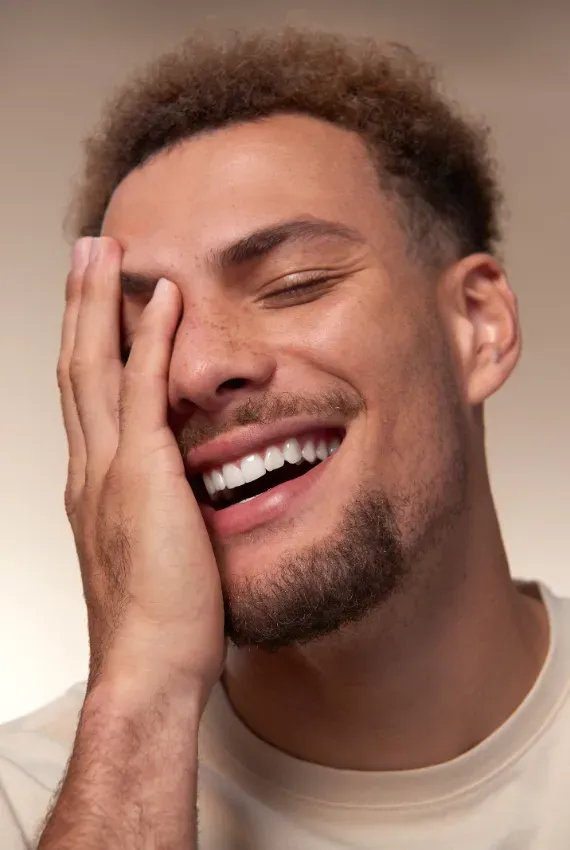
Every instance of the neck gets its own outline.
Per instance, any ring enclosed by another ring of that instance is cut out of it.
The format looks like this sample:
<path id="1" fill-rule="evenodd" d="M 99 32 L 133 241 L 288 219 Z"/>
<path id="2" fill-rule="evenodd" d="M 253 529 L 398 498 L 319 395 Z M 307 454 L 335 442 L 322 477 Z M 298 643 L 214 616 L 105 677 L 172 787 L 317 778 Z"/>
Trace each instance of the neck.
<path id="1" fill-rule="evenodd" d="M 482 510 L 459 523 L 455 537 L 438 556 L 437 570 L 417 566 L 410 578 L 410 589 L 400 592 L 364 622 L 306 646 L 268 653 L 258 649 L 230 649 L 223 681 L 236 713 L 262 739 L 297 758 L 338 768 L 368 770 L 406 770 L 440 764 L 459 756 L 489 736 L 512 714 L 532 687 L 547 654 L 548 626 L 543 604 L 532 593 L 522 592 L 511 579 L 491 496 Z M 417 575 L 429 575 L 429 581 L 421 587 Z"/>

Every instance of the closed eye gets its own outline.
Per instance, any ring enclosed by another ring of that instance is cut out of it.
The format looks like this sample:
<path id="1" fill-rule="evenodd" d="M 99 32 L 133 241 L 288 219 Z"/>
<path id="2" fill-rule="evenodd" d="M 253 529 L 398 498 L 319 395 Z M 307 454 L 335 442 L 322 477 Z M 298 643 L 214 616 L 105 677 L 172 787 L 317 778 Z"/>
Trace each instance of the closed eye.
<path id="1" fill-rule="evenodd" d="M 264 292 L 261 296 L 261 300 L 269 302 L 269 306 L 286 306 L 290 303 L 300 304 L 308 302 L 314 299 L 329 289 L 334 284 L 335 280 L 329 275 L 294 281 L 291 284 L 269 292 Z"/>

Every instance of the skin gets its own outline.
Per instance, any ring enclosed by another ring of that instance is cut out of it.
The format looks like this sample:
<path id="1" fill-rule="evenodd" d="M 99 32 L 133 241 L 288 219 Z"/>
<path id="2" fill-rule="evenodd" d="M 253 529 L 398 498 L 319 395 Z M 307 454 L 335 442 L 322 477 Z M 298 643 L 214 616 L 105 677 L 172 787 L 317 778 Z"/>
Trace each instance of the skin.
<path id="1" fill-rule="evenodd" d="M 453 258 L 435 275 L 411 251 L 393 201 L 382 194 L 364 147 L 355 135 L 304 116 L 283 116 L 194 138 L 131 173 L 116 190 L 106 215 L 98 260 L 84 272 L 77 261 L 70 279 L 60 377 L 72 461 L 67 503 L 78 545 L 90 615 L 92 675 L 79 739 L 95 751 L 110 724 L 117 724 L 117 739 L 125 742 L 124 718 L 145 729 L 152 765 L 171 757 L 161 744 L 168 726 L 194 776 L 197 724 L 224 657 L 221 584 L 232 598 L 252 579 L 261 591 L 277 580 L 290 551 L 300 553 L 333 537 L 357 492 L 382 490 L 392 501 L 405 551 L 414 555 L 401 588 L 365 617 L 335 634 L 273 653 L 230 646 L 222 679 L 236 711 L 261 738 L 298 757 L 337 767 L 382 770 L 420 767 L 449 760 L 483 740 L 509 716 L 532 686 L 547 651 L 548 635 L 543 605 L 511 581 L 486 471 L 482 403 L 507 380 L 521 353 L 516 301 L 499 262 L 484 254 Z M 318 399 L 335 390 L 361 402 L 336 459 L 304 510 L 251 534 L 210 540 L 184 477 L 179 444 L 231 430 L 248 399 Z M 255 230 L 300 217 L 334 221 L 360 234 L 357 243 L 330 237 L 286 245 L 262 258 L 223 270 L 211 262 L 218 251 Z M 78 749 L 41 848 L 51 850 L 76 837 L 65 813 L 82 797 L 84 766 Z M 119 361 L 119 271 L 169 282 L 148 304 L 150 291 L 124 295 L 122 337 L 131 353 L 124 371 Z M 135 518 L 118 601 L 111 581 L 96 583 L 102 556 L 110 577 L 117 573 L 117 513 Z M 102 809 L 120 824 L 123 815 L 102 755 L 96 787 Z M 157 813 L 167 797 L 151 768 L 142 786 Z M 274 294 L 319 272 L 328 282 L 288 295 Z M 155 722 L 140 708 L 160 698 L 174 707 Z M 184 799 L 171 819 L 183 829 Z M 103 506 L 103 524 L 94 523 L 95 503 Z M 121 396 L 122 428 L 113 418 Z M 169 841 L 189 840 L 174 828 Z M 183 789 L 194 796 L 192 780 Z M 438 519 L 438 533 L 427 532 Z"/>

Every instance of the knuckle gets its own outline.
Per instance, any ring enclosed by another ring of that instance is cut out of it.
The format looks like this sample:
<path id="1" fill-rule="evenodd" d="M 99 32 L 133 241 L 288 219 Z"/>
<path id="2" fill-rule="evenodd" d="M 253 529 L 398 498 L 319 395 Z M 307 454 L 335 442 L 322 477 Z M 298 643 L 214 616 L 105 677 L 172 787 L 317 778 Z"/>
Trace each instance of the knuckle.
<path id="1" fill-rule="evenodd" d="M 83 357 L 74 355 L 71 360 L 69 366 L 69 375 L 71 383 L 74 387 L 81 383 L 89 369 L 89 362 Z"/>
<path id="2" fill-rule="evenodd" d="M 115 497 L 120 493 L 123 487 L 123 480 L 122 471 L 118 463 L 115 460 L 108 470 L 103 481 L 102 492 L 101 509 L 104 508 L 105 499 Z"/>
<path id="3" fill-rule="evenodd" d="M 82 280 L 82 295 L 88 298 L 94 295 L 98 290 L 97 282 L 98 278 L 97 269 L 91 264 L 89 264 L 84 272 Z"/>
<path id="4" fill-rule="evenodd" d="M 74 534 L 78 533 L 79 518 L 81 513 L 82 497 L 82 488 L 78 483 L 74 475 L 69 473 L 64 493 L 64 506 L 67 517 L 72 527 Z"/>
<path id="5" fill-rule="evenodd" d="M 64 505 L 66 514 L 68 518 L 73 524 L 77 515 L 78 498 L 76 490 L 69 482 L 65 489 L 64 496 Z"/>
<path id="6" fill-rule="evenodd" d="M 81 288 L 82 276 L 77 273 L 74 269 L 71 269 L 66 277 L 65 296 L 66 302 L 69 304 L 77 300 Z"/>
<path id="7" fill-rule="evenodd" d="M 98 512 L 98 516 L 101 517 L 109 511 L 113 512 L 123 500 L 123 491 L 125 491 L 125 481 L 124 466 L 117 450 L 111 461 L 105 464 L 105 469 L 98 475 L 93 469 L 88 473 L 87 480 L 91 491 L 97 491 Z"/>
<path id="8" fill-rule="evenodd" d="M 114 458 L 107 471 L 104 484 L 106 493 L 115 495 L 120 491 L 125 490 L 127 493 L 131 482 L 132 474 L 131 470 L 132 466 L 126 453 L 118 450 Z"/>
<path id="9" fill-rule="evenodd" d="M 69 272 L 66 278 L 65 293 L 65 299 L 68 304 L 75 302 L 79 296 L 82 280 L 82 275 L 80 275 L 73 269 L 69 271 Z"/>
<path id="10" fill-rule="evenodd" d="M 57 365 L 56 372 L 57 384 L 61 392 L 67 391 L 70 384 L 70 368 L 67 359 L 60 358 Z"/>
<path id="11" fill-rule="evenodd" d="M 102 483 L 99 504 L 99 512 L 100 518 L 106 515 L 113 524 L 121 521 L 129 505 L 133 505 L 138 498 L 141 491 L 141 472 L 138 464 L 130 451 L 118 451 L 113 461 L 109 467 Z"/>

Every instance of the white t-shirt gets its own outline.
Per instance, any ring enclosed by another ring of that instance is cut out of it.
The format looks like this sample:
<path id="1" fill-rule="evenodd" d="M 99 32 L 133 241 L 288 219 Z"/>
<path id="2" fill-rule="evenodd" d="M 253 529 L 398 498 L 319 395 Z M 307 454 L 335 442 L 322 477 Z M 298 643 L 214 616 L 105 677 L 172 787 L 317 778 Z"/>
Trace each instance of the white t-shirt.
<path id="1" fill-rule="evenodd" d="M 551 624 L 551 643 L 546 663 L 530 694 L 506 723 L 479 746 L 451 762 L 420 770 L 393 772 L 368 772 L 337 770 L 299 761 L 271 747 L 252 734 L 235 716 L 220 685 L 213 692 L 200 729 L 199 814 L 201 850 L 424 850 L 570 850 L 570 600 L 560 600 L 541 587 Z M 32 846 L 70 755 L 84 688 L 77 685 L 58 701 L 32 715 L 0 727 L 0 850 L 21 850 Z"/>

